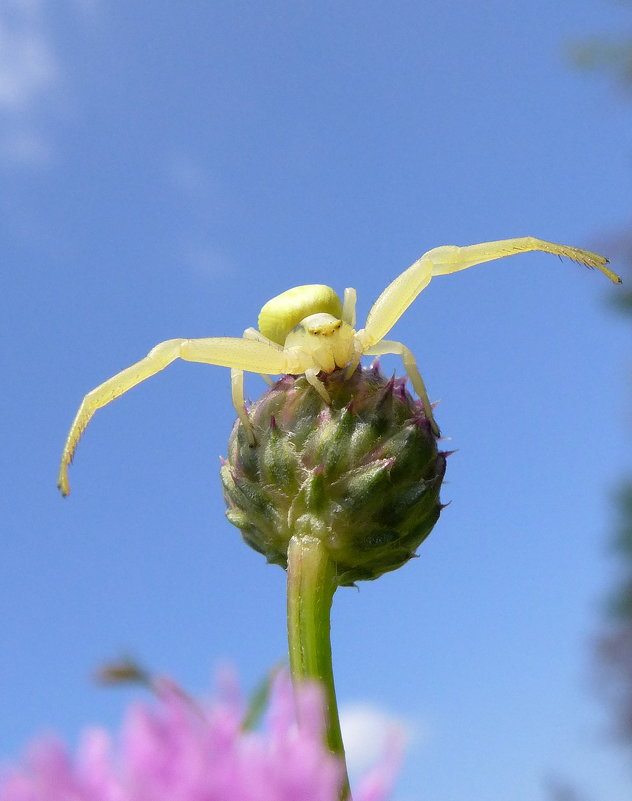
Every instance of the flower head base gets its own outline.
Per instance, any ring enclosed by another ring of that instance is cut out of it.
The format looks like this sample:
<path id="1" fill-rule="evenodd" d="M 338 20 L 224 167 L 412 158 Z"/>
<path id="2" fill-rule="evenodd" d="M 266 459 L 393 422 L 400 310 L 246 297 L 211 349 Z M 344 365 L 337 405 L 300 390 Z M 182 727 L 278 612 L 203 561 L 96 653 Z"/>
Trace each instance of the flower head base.
<path id="1" fill-rule="evenodd" d="M 285 376 L 248 409 L 255 432 L 256 444 L 252 446 L 240 420 L 236 422 L 230 438 L 228 460 L 221 467 L 229 520 L 241 530 L 244 540 L 273 563 L 286 567 L 289 538 L 302 534 L 321 538 L 335 564 L 340 585 L 350 585 L 358 580 L 373 579 L 406 563 L 436 523 L 440 512 L 439 491 L 445 469 L 445 455 L 437 450 L 436 438 L 421 406 L 405 389 L 405 379 L 386 379 L 376 367 L 359 369 L 348 379 L 341 369 L 323 377 L 332 404 L 327 405 L 304 377 Z"/>

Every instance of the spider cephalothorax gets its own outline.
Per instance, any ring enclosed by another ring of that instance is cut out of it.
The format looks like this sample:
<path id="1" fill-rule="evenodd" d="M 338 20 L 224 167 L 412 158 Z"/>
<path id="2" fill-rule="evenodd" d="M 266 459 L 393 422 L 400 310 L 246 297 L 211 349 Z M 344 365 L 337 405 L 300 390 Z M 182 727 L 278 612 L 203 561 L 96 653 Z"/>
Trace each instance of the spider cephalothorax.
<path id="1" fill-rule="evenodd" d="M 177 358 L 231 368 L 232 397 L 235 408 L 253 443 L 255 436 L 244 404 L 243 371 L 265 375 L 303 374 L 325 402 L 329 402 L 329 394 L 319 375 L 345 367 L 347 378 L 355 371 L 363 355 L 399 354 L 435 434 L 438 430 L 424 384 L 412 352 L 400 342 L 384 339 L 387 333 L 434 276 L 453 273 L 484 262 L 529 251 L 541 251 L 567 257 L 587 266 L 599 269 L 614 282 L 619 283 L 621 279 L 606 267 L 607 259 L 590 252 L 529 237 L 522 237 L 463 247 L 443 246 L 427 252 L 387 286 L 370 310 L 364 328 L 355 331 L 355 289 L 345 289 L 343 303 L 332 288 L 322 285 L 307 285 L 293 288 L 265 303 L 259 316 L 259 330 L 248 328 L 240 339 L 229 337 L 168 340 L 157 345 L 147 356 L 100 385 L 85 396 L 72 425 L 62 455 L 58 484 L 63 495 L 69 494 L 68 469 L 81 435 L 95 412 L 139 383 L 160 371 Z"/>

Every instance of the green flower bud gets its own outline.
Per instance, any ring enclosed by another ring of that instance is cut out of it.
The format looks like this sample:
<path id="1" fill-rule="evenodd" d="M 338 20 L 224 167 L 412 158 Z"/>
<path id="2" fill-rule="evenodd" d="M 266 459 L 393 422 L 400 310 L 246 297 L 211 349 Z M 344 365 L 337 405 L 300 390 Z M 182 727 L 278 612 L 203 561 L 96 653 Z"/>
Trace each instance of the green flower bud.
<path id="1" fill-rule="evenodd" d="M 440 514 L 439 492 L 445 469 L 445 453 L 440 452 L 422 407 L 405 389 L 405 379 L 386 380 L 376 367 L 359 369 L 347 380 L 342 369 L 322 377 L 332 402 L 328 406 L 304 377 L 283 376 L 248 411 L 257 442 L 252 446 L 241 422 L 237 421 L 230 436 L 228 458 L 221 467 L 228 519 L 241 530 L 244 541 L 272 562 L 286 568 L 288 544 L 293 535 L 317 536 L 326 546 L 341 585 L 352 585 L 355 581 L 373 579 L 406 563 L 431 531 Z"/>

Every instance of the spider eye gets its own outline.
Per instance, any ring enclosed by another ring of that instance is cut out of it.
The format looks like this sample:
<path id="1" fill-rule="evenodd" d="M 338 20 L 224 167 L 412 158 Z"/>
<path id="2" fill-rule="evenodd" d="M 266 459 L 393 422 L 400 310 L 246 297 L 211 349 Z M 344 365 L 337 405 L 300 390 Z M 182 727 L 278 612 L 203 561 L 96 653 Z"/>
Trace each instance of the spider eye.
<path id="1" fill-rule="evenodd" d="M 326 313 L 317 313 L 307 317 L 303 320 L 293 329 L 293 333 L 301 331 L 313 335 L 327 337 L 331 336 L 343 326 L 342 320 Z"/>
<path id="2" fill-rule="evenodd" d="M 301 321 L 313 314 L 324 313 L 340 319 L 342 315 L 342 304 L 340 299 L 333 289 L 324 285 L 303 285 L 288 290 L 268 301 L 261 310 L 258 321 L 259 331 L 266 337 L 280 345 L 284 344 L 287 336 Z"/>

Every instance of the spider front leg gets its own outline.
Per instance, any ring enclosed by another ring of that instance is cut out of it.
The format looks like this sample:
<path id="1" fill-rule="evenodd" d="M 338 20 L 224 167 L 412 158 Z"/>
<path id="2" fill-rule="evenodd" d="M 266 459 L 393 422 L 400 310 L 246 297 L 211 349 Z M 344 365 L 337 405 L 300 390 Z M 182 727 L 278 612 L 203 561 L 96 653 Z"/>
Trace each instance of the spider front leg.
<path id="1" fill-rule="evenodd" d="M 540 251 L 568 258 L 591 268 L 597 268 L 615 283 L 621 283 L 620 277 L 606 267 L 607 259 L 597 254 L 570 246 L 553 243 L 532 237 L 520 237 L 462 247 L 454 246 L 442 246 L 429 251 L 391 282 L 375 302 L 368 315 L 365 328 L 359 333 L 367 347 L 380 341 L 391 329 L 400 317 L 435 276 L 450 274 L 489 261 L 532 251 Z"/>
<path id="2" fill-rule="evenodd" d="M 401 356 L 406 371 L 417 394 L 421 400 L 425 415 L 435 436 L 440 437 L 440 430 L 434 418 L 432 407 L 428 397 L 426 387 L 418 368 L 413 354 L 407 346 L 400 342 L 389 340 L 382 340 L 377 344 L 372 346 L 365 351 L 365 355 L 381 355 L 392 354 Z"/>
<path id="3" fill-rule="evenodd" d="M 424 255 L 432 264 L 432 275 L 447 275 L 489 261 L 528 252 L 539 251 L 567 258 L 591 268 L 597 268 L 615 283 L 621 283 L 621 278 L 607 267 L 608 260 L 600 255 L 574 247 L 550 242 L 533 237 L 519 237 L 462 247 L 452 246 L 442 246 L 429 251 Z"/>
<path id="4" fill-rule="evenodd" d="M 58 486 L 64 496 L 69 494 L 68 467 L 72 461 L 78 442 L 95 412 L 146 379 L 161 371 L 177 358 L 195 362 L 206 363 L 255 372 L 265 371 L 275 374 L 286 372 L 287 357 L 279 346 L 245 339 L 224 337 L 199 339 L 172 339 L 159 344 L 143 359 L 117 374 L 93 390 L 85 396 L 70 429 L 62 454 L 58 480 Z"/>

